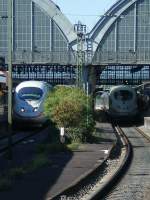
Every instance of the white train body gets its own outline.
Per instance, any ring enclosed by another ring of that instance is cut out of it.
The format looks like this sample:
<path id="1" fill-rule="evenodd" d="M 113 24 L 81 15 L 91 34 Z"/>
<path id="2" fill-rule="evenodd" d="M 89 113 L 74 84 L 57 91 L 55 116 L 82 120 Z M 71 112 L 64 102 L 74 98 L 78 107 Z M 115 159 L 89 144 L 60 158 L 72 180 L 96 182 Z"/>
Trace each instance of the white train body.
<path id="1" fill-rule="evenodd" d="M 138 110 L 137 95 L 135 90 L 129 86 L 123 85 L 119 85 L 121 86 L 116 86 L 111 88 L 109 96 L 109 109 L 108 111 L 111 117 L 119 119 L 121 119 L 123 118 L 127 120 L 134 117 L 138 114 Z"/>
<path id="2" fill-rule="evenodd" d="M 25 82 L 21 82 L 16 88 L 14 94 L 13 114 L 13 117 L 14 121 L 20 121 L 33 122 L 41 124 L 45 122 L 47 120 L 43 113 L 44 105 L 44 101 L 47 96 L 48 92 L 51 90 L 52 86 L 51 86 L 45 82 L 41 81 L 23 81 Z"/>

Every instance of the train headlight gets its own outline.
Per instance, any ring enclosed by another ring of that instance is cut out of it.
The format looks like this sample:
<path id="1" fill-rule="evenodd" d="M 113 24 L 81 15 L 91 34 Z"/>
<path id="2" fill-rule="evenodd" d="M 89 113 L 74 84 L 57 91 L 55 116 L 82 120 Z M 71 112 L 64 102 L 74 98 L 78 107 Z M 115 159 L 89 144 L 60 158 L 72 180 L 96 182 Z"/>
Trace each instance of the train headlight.
<path id="1" fill-rule="evenodd" d="M 21 111 L 21 112 L 25 112 L 25 110 L 22 106 Z"/>
<path id="2" fill-rule="evenodd" d="M 35 112 L 39 111 L 38 110 L 38 107 L 36 107 L 32 110 Z"/>

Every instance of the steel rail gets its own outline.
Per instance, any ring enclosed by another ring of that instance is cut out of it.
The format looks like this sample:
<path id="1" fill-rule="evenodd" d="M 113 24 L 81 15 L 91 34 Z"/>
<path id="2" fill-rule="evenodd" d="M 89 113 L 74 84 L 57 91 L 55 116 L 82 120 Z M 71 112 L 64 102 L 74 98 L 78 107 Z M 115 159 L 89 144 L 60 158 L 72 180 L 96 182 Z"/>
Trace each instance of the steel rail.
<path id="1" fill-rule="evenodd" d="M 14 132 L 14 134 L 12 136 L 12 142 L 13 140 L 12 144 L 12 148 L 13 147 L 18 144 L 37 134 L 40 134 L 42 130 L 43 131 L 46 127 L 42 128 L 41 127 L 39 131 L 39 128 L 37 132 L 37 130 L 33 132 L 33 131 L 29 134 L 28 132 L 28 135 L 24 136 L 20 137 L 22 138 L 18 137 L 20 138 L 18 139 L 15 138 L 17 134 L 20 134 L 16 132 Z M 4 144 L 2 148 L 0 148 L 0 155 L 8 150 L 8 142 L 7 140 L 6 145 Z M 8 139 L 8 137 L 4 137 L 6 138 L 1 138 L 0 141 Z"/>
<path id="2" fill-rule="evenodd" d="M 123 155 L 121 155 L 120 162 L 117 168 L 113 171 L 110 174 L 104 183 L 101 187 L 96 190 L 98 191 L 96 191 L 87 198 L 87 200 L 91 200 L 98 199 L 96 200 L 102 199 L 115 187 L 117 183 L 124 175 L 129 166 L 131 162 L 132 156 L 132 148 L 130 143 L 128 139 L 121 128 L 117 125 L 113 125 L 120 139 L 122 144 L 122 148 L 124 151 Z"/>
<path id="3" fill-rule="evenodd" d="M 145 131 L 143 131 L 137 127 L 134 127 L 137 131 L 139 133 L 145 137 L 149 142 L 150 140 L 150 136 L 148 136 L 148 135 L 143 132 Z"/>
<path id="4" fill-rule="evenodd" d="M 132 147 L 134 148 L 134 155 L 132 163 L 130 167 L 130 170 L 126 173 L 124 178 L 116 186 L 106 197 L 105 199 L 114 199 L 118 198 L 119 199 L 123 199 L 128 197 L 129 199 L 133 197 L 134 195 L 134 198 L 143 199 L 147 195 L 146 191 L 149 184 L 149 170 L 148 159 L 149 161 L 148 154 L 149 156 L 148 151 L 149 143 L 145 143 L 143 139 L 150 141 L 150 137 L 147 136 L 142 130 L 138 128 L 133 126 L 134 127 L 128 127 L 131 129 L 126 128 L 126 134 L 129 139 L 130 137 Z M 136 134 L 142 135 L 142 137 L 137 137 Z M 148 152 L 146 153 L 144 155 L 144 152 Z M 146 178 L 144 177 L 146 174 Z"/>

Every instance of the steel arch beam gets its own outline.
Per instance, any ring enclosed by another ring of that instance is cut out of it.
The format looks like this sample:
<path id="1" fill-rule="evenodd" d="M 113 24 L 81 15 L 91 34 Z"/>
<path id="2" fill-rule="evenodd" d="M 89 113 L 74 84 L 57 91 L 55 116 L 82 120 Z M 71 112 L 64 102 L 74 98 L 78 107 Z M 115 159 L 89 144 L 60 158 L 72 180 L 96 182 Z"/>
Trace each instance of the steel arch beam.
<path id="1" fill-rule="evenodd" d="M 50 0 L 31 0 L 35 3 L 42 9 L 51 17 L 49 18 L 52 18 L 62 31 L 66 37 L 69 43 L 70 43 L 77 38 L 76 34 L 74 30 L 74 28 L 72 24 L 70 22 L 60 10 L 59 7 Z"/>
<path id="2" fill-rule="evenodd" d="M 90 37 L 93 42 L 93 49 L 95 52 L 99 44 L 108 30 L 111 26 L 121 15 L 124 11 L 125 11 L 138 0 L 132 0 L 130 1 L 124 5 L 123 4 L 122 8 L 119 8 L 117 12 L 113 13 L 116 8 L 117 10 L 117 6 L 121 5 L 119 3 L 120 1 L 115 4 L 115 6 L 113 6 L 111 11 L 106 13 L 106 17 L 105 14 L 97 23 L 90 33 Z M 107 15 L 109 16 L 110 14 L 111 18 L 107 21 L 105 22 Z M 101 24 L 104 23 L 104 25 Z M 112 13 L 112 17 L 111 15 Z"/>

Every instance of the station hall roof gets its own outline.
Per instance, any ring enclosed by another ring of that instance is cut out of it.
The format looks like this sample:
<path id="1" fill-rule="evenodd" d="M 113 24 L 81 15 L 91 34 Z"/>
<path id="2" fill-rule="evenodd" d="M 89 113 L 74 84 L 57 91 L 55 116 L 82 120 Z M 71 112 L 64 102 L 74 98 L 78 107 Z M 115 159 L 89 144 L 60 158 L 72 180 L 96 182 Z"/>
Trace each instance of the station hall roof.
<path id="1" fill-rule="evenodd" d="M 90 37 L 93 42 L 94 48 L 93 47 L 94 52 L 96 50 L 98 46 L 105 34 L 113 23 L 120 17 L 121 17 L 122 13 L 125 11 L 138 0 L 118 0 L 100 19 L 93 28 L 89 34 L 89 39 Z"/>
<path id="2" fill-rule="evenodd" d="M 74 30 L 74 28 L 72 24 L 70 22 L 61 11 L 60 9 L 53 1 L 49 0 L 31 0 L 34 2 L 45 12 L 51 17 L 62 31 L 66 37 L 69 43 L 70 43 L 74 40 L 76 39 L 76 34 Z"/>

